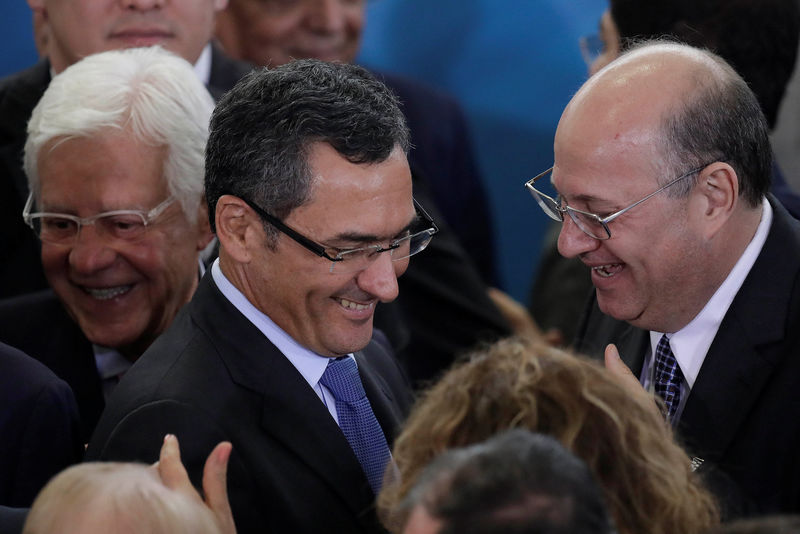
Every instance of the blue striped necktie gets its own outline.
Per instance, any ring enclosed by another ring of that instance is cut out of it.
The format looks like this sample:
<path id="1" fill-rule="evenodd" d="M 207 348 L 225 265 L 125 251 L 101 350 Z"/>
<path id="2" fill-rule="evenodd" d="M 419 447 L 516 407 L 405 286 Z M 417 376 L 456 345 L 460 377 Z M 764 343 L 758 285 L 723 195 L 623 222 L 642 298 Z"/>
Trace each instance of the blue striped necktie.
<path id="1" fill-rule="evenodd" d="M 684 378 L 677 361 L 670 347 L 669 340 L 665 333 L 661 338 L 656 348 L 654 376 L 654 390 L 664 401 L 667 411 L 667 417 L 670 422 L 674 422 L 673 420 L 680 403 L 681 395 L 681 384 Z"/>
<path id="2" fill-rule="evenodd" d="M 336 401 L 336 409 L 340 427 L 363 469 L 374 493 L 378 493 L 381 487 L 385 470 L 391 458 L 389 449 L 383 432 L 374 414 L 361 382 L 356 363 L 350 356 L 330 360 L 320 382 L 330 390 Z"/>

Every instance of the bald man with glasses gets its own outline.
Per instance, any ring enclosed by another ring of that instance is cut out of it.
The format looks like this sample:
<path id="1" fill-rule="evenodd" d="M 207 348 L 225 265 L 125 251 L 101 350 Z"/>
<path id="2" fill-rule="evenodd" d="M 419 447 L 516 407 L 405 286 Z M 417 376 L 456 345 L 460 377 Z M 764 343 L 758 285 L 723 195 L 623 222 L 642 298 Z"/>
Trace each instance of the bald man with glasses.
<path id="1" fill-rule="evenodd" d="M 562 115 L 554 141 L 554 166 L 525 184 L 545 214 L 561 223 L 558 250 L 566 258 L 578 257 L 590 270 L 595 292 L 577 335 L 576 349 L 606 359 L 607 366 L 637 387 L 636 381 L 655 394 L 667 419 L 685 445 L 694 466 L 703 471 L 721 499 L 726 515 L 800 512 L 800 470 L 796 460 L 800 437 L 800 404 L 796 401 L 800 380 L 800 226 L 769 193 L 771 158 L 767 123 L 749 86 L 720 58 L 708 52 L 677 44 L 651 43 L 632 50 L 591 77 L 570 102 Z"/>

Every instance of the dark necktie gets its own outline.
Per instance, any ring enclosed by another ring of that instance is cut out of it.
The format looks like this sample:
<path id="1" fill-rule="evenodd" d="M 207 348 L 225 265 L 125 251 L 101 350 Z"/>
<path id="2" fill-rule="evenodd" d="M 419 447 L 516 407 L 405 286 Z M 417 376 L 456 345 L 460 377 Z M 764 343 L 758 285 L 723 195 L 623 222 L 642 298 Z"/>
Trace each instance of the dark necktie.
<path id="1" fill-rule="evenodd" d="M 669 341 L 666 335 L 662 335 L 656 348 L 654 376 L 654 388 L 656 393 L 664 400 L 667 411 L 667 418 L 672 423 L 680 402 L 681 392 L 680 390 L 683 376 L 677 361 L 670 347 Z"/>
<path id="2" fill-rule="evenodd" d="M 375 494 L 380 490 L 385 470 L 391 458 L 387 442 L 364 391 L 355 361 L 349 357 L 330 360 L 320 382 L 330 390 L 336 400 L 336 409 L 340 427 L 360 463 Z"/>

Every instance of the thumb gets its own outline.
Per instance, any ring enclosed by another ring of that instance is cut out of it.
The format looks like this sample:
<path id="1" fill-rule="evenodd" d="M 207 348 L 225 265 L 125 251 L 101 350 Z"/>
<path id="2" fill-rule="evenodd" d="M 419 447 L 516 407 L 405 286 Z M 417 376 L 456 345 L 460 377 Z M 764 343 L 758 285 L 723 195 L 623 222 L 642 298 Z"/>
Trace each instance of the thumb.
<path id="1" fill-rule="evenodd" d="M 164 438 L 163 444 L 160 453 L 159 461 L 156 465 L 160 476 L 165 486 L 171 489 L 193 493 L 194 489 L 190 481 L 186 470 L 181 461 L 180 455 L 179 444 L 175 435 L 167 434 Z"/>
<path id="2" fill-rule="evenodd" d="M 615 344 L 608 344 L 605 350 L 605 368 L 609 371 L 619 384 L 632 393 L 641 394 L 642 387 L 639 381 L 633 374 L 628 367 L 622 360 Z"/>
<path id="3" fill-rule="evenodd" d="M 207 506 L 212 510 L 223 533 L 228 534 L 235 534 L 236 531 L 227 494 L 227 467 L 233 445 L 229 442 L 221 442 L 215 448 L 207 459 L 204 467 L 202 483 Z"/>

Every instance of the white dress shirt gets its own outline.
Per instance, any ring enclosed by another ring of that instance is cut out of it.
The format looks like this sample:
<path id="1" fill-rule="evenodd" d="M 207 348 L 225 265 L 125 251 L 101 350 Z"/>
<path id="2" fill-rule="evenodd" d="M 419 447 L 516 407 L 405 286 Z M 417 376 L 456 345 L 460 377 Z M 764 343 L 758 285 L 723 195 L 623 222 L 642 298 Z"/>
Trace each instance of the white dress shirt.
<path id="1" fill-rule="evenodd" d="M 767 200 L 763 198 L 761 220 L 753 237 L 741 256 L 724 281 L 699 313 L 682 329 L 674 333 L 667 333 L 671 349 L 685 378 L 681 384 L 681 398 L 674 420 L 679 420 L 687 398 L 695 382 L 707 353 L 731 304 L 759 255 L 768 235 L 773 216 L 771 206 Z M 650 331 L 650 351 L 645 360 L 641 377 L 642 384 L 649 391 L 653 392 L 654 357 L 656 346 L 664 333 L 660 332 Z"/>

